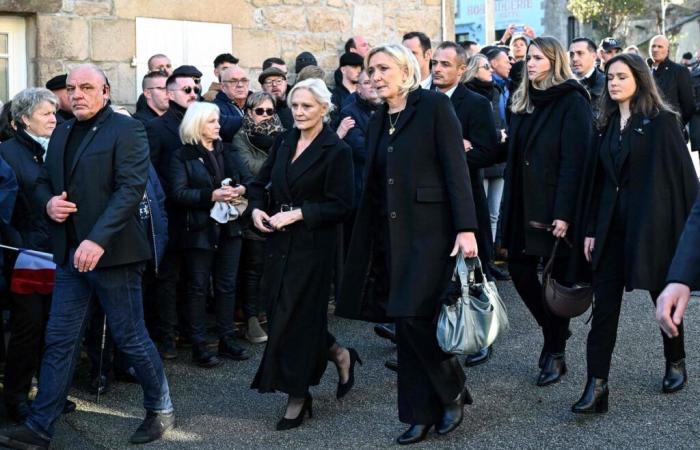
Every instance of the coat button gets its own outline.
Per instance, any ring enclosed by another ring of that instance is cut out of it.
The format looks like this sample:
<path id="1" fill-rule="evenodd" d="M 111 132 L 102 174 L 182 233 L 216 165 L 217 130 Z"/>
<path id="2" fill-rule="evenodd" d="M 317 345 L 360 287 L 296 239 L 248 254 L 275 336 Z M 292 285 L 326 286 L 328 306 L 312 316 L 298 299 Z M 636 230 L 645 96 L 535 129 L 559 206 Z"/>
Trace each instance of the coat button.
<path id="1" fill-rule="evenodd" d="M 281 258 L 284 259 L 286 258 L 286 255 L 282 255 Z"/>
<path id="2" fill-rule="evenodd" d="M 214 249 L 218 249 L 218 245 L 214 245 L 214 247 L 213 245 Z"/>
<path id="3" fill-rule="evenodd" d="M 391 211 L 390 216 L 392 219 L 396 219 L 397 215 L 396 212 L 392 212 Z"/>
<path id="4" fill-rule="evenodd" d="M 391 185 L 395 184 L 394 183 L 394 179 L 393 178 L 389 178 L 388 180 L 388 184 Z"/>
<path id="5" fill-rule="evenodd" d="M 531 165 L 530 164 L 529 161 L 524 161 L 524 165 L 527 166 Z"/>
<path id="6" fill-rule="evenodd" d="M 393 146 L 388 146 L 387 148 L 387 152 L 389 153 L 393 152 Z"/>

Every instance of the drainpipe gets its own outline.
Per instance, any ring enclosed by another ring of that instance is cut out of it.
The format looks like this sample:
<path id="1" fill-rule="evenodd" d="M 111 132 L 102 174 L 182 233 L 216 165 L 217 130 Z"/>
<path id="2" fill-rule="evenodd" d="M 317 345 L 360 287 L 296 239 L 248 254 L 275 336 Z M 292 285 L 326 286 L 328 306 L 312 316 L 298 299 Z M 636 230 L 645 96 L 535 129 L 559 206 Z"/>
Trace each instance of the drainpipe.
<path id="1" fill-rule="evenodd" d="M 447 24 L 446 19 L 447 21 L 446 13 L 447 15 L 447 8 L 446 1 L 448 0 L 441 0 L 441 39 L 443 42 L 449 40 L 453 40 L 454 38 L 453 36 L 452 39 L 448 39 L 447 34 L 446 26 Z M 455 0 L 451 0 L 449 1 L 453 1 Z"/>

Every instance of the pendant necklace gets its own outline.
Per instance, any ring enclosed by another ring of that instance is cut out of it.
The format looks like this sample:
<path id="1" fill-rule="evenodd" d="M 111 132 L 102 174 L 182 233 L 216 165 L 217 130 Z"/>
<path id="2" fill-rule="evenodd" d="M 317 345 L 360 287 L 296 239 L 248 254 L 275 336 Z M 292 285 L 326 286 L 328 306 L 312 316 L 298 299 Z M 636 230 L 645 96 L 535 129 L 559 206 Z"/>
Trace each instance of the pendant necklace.
<path id="1" fill-rule="evenodd" d="M 390 126 L 389 129 L 389 135 L 393 135 L 393 134 L 395 131 L 395 127 L 398 122 L 400 115 L 402 111 L 398 111 L 400 112 L 396 115 L 396 119 L 397 120 L 393 121 L 392 120 L 391 114 L 389 114 L 389 118 L 388 116 Z"/>

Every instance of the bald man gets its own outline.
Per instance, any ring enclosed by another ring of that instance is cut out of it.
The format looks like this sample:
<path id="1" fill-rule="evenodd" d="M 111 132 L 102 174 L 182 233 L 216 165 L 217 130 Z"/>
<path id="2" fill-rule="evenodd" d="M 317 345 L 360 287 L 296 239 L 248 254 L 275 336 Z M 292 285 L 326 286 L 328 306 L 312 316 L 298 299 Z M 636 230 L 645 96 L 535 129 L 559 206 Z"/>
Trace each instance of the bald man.
<path id="1" fill-rule="evenodd" d="M 652 69 L 655 81 L 664 98 L 682 117 L 683 125 L 687 124 L 694 113 L 695 107 L 694 94 L 689 71 L 685 67 L 670 60 L 669 55 L 669 41 L 664 35 L 657 35 L 651 39 L 649 49 L 650 58 L 649 62 Z"/>
<path id="2" fill-rule="evenodd" d="M 23 425 L 0 433 L 0 444 L 12 448 L 48 448 L 54 433 L 55 422 L 62 411 L 71 385 L 91 302 L 98 301 L 104 312 L 115 344 L 126 356 L 143 388 L 146 418 L 130 439 L 131 443 L 146 443 L 160 438 L 165 431 L 174 426 L 174 415 L 167 382 L 160 357 L 145 328 L 143 315 L 141 277 L 146 261 L 151 259 L 150 245 L 139 214 L 139 205 L 143 198 L 148 175 L 149 153 L 145 129 L 139 121 L 113 112 L 109 105 L 110 88 L 105 75 L 97 66 L 86 64 L 74 68 L 67 77 L 66 87 L 75 121 L 66 122 L 55 129 L 47 153 L 44 170 L 38 179 L 34 201 L 43 206 L 52 224 L 52 250 L 56 271 L 51 313 L 48 321 L 40 373 L 39 392 Z"/>

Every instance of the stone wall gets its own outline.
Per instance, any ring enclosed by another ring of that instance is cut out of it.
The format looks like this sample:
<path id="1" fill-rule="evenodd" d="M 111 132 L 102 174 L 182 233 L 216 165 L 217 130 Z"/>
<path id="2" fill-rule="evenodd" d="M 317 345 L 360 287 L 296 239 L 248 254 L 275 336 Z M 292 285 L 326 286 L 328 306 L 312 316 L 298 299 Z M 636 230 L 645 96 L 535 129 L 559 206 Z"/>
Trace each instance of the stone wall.
<path id="1" fill-rule="evenodd" d="M 373 44 L 399 41 L 403 33 L 415 30 L 423 31 L 435 41 L 442 40 L 443 30 L 440 0 L 202 0 L 196 2 L 189 0 L 0 0 L 0 13 L 17 13 L 27 15 L 35 34 L 36 49 L 29 49 L 30 71 L 36 85 L 42 84 L 51 77 L 81 63 L 94 62 L 105 70 L 113 87 L 113 100 L 119 104 L 134 104 L 136 70 L 131 63 L 136 53 L 135 18 L 140 17 L 224 23 L 232 24 L 232 51 L 241 61 L 241 65 L 257 71 L 264 57 L 281 56 L 293 70 L 295 56 L 302 51 L 310 51 L 316 56 L 321 66 L 330 74 L 335 68 L 345 40 L 354 35 L 363 35 Z M 454 37 L 454 1 L 444 0 L 446 8 L 445 36 Z"/>

